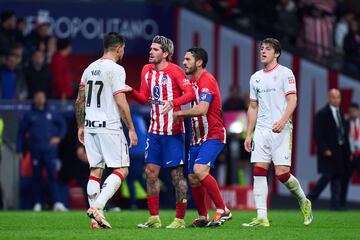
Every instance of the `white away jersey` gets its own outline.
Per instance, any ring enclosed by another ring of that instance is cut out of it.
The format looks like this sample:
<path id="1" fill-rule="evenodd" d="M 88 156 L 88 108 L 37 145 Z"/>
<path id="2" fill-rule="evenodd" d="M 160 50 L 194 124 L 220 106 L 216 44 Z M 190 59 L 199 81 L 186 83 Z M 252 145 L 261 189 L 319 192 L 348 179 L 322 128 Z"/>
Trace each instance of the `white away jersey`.
<path id="1" fill-rule="evenodd" d="M 125 82 L 126 74 L 124 68 L 108 58 L 101 58 L 90 64 L 85 70 L 81 79 L 80 88 L 85 88 L 85 131 L 96 133 L 107 133 L 122 130 L 119 111 L 114 98 L 114 95 L 121 93 L 125 90 Z"/>
<path id="2" fill-rule="evenodd" d="M 250 79 L 250 101 L 258 101 L 258 108 L 257 121 L 256 126 L 259 127 L 272 128 L 273 124 L 281 118 L 285 110 L 287 105 L 286 96 L 289 94 L 296 94 L 296 85 L 295 78 L 293 73 L 290 69 L 279 64 L 277 64 L 274 68 L 268 71 L 260 70 L 253 74 Z M 291 123 L 290 119 L 288 124 L 292 124 Z"/>

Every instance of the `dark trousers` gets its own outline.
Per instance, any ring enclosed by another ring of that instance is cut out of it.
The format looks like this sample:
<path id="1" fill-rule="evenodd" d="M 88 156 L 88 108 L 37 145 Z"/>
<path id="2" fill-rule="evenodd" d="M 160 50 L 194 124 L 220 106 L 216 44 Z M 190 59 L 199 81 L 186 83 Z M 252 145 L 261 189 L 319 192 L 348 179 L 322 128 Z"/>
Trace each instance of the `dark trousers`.
<path id="1" fill-rule="evenodd" d="M 132 155 L 130 156 L 131 160 L 131 163 L 129 169 L 129 173 L 126 179 L 128 186 L 130 198 L 130 203 L 131 207 L 136 207 L 137 205 L 136 192 L 135 185 L 135 181 L 138 180 L 141 185 L 144 189 L 146 192 L 147 188 L 146 185 L 146 181 L 144 177 L 144 156 L 143 154 L 141 155 Z"/>
<path id="2" fill-rule="evenodd" d="M 310 193 L 309 192 L 308 198 L 313 201 L 317 199 L 325 188 L 330 181 L 331 199 L 331 209 L 337 210 L 341 208 L 340 198 L 341 190 L 341 177 L 340 175 L 328 174 L 323 174 L 317 182 L 314 188 Z"/>
<path id="3" fill-rule="evenodd" d="M 53 203 L 57 202 L 59 201 L 58 192 L 58 187 L 56 166 L 58 158 L 55 150 L 45 150 L 41 151 L 33 151 L 31 154 L 32 161 L 33 179 L 32 190 L 33 188 L 34 203 L 42 203 L 42 188 L 44 184 L 42 182 L 42 170 L 44 166 L 47 171 L 47 177 L 49 182 L 51 195 Z"/>
<path id="4" fill-rule="evenodd" d="M 341 182 L 341 187 L 340 202 L 343 207 L 346 207 L 347 201 L 347 196 L 349 184 L 352 177 L 353 172 L 356 171 L 360 174 L 360 157 L 355 157 L 351 162 L 349 167 L 346 170 L 342 177 Z"/>

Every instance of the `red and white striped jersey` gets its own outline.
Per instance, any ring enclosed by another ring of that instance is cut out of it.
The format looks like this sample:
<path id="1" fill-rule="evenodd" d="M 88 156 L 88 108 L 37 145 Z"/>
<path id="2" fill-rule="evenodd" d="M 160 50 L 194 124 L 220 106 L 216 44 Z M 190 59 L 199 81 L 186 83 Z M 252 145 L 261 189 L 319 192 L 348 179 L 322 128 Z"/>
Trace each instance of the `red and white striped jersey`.
<path id="1" fill-rule="evenodd" d="M 192 107 L 199 104 L 202 101 L 206 101 L 210 104 L 206 115 L 191 118 L 192 128 L 192 145 L 199 145 L 206 141 L 206 140 L 217 139 L 224 143 L 226 142 L 226 131 L 224 127 L 222 116 L 222 104 L 221 97 L 217 81 L 215 79 L 212 75 L 205 70 L 203 70 L 197 82 L 194 77 L 191 80 L 194 92 L 195 92 L 195 99 L 192 103 Z"/>
<path id="2" fill-rule="evenodd" d="M 154 64 L 147 64 L 143 67 L 141 75 L 141 84 L 139 92 L 134 89 L 133 94 L 135 100 L 143 104 L 150 102 L 151 106 L 151 113 L 149 132 L 154 134 L 163 135 L 174 135 L 184 133 L 184 125 L 182 117 L 178 123 L 174 123 L 172 115 L 174 111 L 180 111 L 180 106 L 189 102 L 194 98 L 190 82 L 181 68 L 175 64 L 169 62 L 167 67 L 159 71 L 156 69 Z M 161 114 L 164 103 L 165 100 L 172 101 L 174 108 L 164 115 Z"/>

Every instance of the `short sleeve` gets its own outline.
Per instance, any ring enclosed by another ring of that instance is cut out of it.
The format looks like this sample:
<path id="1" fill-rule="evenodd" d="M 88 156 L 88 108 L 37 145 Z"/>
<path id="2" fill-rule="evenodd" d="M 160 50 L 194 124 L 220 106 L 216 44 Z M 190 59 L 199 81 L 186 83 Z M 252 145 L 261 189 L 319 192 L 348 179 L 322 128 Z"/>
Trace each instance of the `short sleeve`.
<path id="1" fill-rule="evenodd" d="M 87 75 L 87 70 L 85 70 L 82 75 L 81 80 L 79 84 L 79 89 L 82 90 L 85 88 Z"/>
<path id="2" fill-rule="evenodd" d="M 294 94 L 296 94 L 296 82 L 295 77 L 293 73 L 290 69 L 286 68 L 285 69 L 285 70 L 282 77 L 283 77 L 283 82 L 285 95 Z"/>
<path id="3" fill-rule="evenodd" d="M 253 77 L 251 77 L 250 80 L 250 97 L 249 95 L 250 101 L 258 101 L 257 92 L 255 87 L 253 83 Z"/>
<path id="4" fill-rule="evenodd" d="M 125 91 L 125 85 L 126 73 L 123 67 L 119 66 L 113 70 L 114 75 L 112 79 L 112 89 L 113 95 L 115 95 L 121 93 Z"/>

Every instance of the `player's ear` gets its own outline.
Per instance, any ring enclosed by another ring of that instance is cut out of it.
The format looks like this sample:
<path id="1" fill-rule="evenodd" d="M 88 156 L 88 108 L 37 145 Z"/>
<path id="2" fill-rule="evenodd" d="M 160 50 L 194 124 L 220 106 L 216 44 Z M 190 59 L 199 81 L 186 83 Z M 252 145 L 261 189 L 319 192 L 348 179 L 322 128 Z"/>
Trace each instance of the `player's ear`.
<path id="1" fill-rule="evenodd" d="M 163 56 L 166 60 L 169 55 L 169 52 L 167 51 L 165 52 L 163 52 Z"/>
<path id="2" fill-rule="evenodd" d="M 197 67 L 201 67 L 203 65 L 203 61 L 204 60 L 200 59 L 196 61 L 196 65 Z"/>

